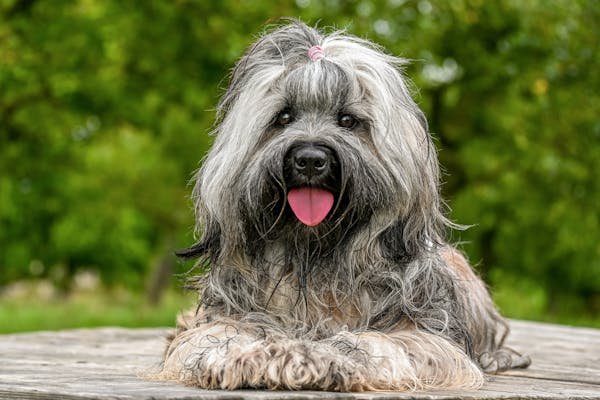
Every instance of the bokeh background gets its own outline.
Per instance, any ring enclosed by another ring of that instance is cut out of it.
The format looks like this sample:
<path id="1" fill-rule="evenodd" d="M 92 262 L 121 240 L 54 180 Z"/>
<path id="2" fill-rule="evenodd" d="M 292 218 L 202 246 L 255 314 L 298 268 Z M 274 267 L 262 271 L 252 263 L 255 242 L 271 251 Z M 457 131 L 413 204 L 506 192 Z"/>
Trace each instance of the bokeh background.
<path id="1" fill-rule="evenodd" d="M 173 250 L 191 244 L 193 225 L 189 181 L 210 144 L 215 105 L 227 82 L 226 76 L 238 57 L 265 27 L 284 16 L 297 17 L 312 25 L 343 28 L 384 45 L 390 52 L 413 60 L 405 71 L 414 84 L 414 97 L 427 114 L 445 171 L 443 191 L 452 209 L 451 218 L 472 228 L 452 234 L 486 280 L 502 312 L 511 317 L 600 327 L 600 8 L 595 0 L 484 1 L 480 0 L 415 1 L 393 0 L 200 1 L 182 0 L 129 1 L 113 0 L 3 0 L 0 4 L 0 332 L 105 325 L 173 325 L 176 311 L 194 303 L 194 294 L 182 294 L 183 274 L 192 266 L 175 260 Z"/>

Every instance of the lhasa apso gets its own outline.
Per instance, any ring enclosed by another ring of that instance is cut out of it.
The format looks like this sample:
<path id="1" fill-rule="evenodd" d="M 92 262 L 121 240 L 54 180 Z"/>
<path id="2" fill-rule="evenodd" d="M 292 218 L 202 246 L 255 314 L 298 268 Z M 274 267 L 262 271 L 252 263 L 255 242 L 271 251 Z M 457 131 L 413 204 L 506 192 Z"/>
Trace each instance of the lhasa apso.
<path id="1" fill-rule="evenodd" d="M 374 43 L 338 32 L 327 35 L 296 21 L 268 33 L 252 45 L 233 70 L 230 84 L 219 105 L 215 142 L 196 177 L 194 197 L 199 241 L 179 255 L 199 258 L 198 265 L 204 272 L 195 281 L 201 294 L 198 309 L 181 317 L 177 331 L 170 340 L 159 377 L 205 388 L 311 389 L 345 391 L 480 387 L 485 373 L 527 366 L 531 360 L 503 346 L 509 328 L 494 306 L 485 287 L 460 252 L 444 241 L 444 230 L 454 225 L 445 218 L 439 192 L 439 166 L 425 117 L 411 97 L 400 69 L 405 61 L 387 54 Z"/>

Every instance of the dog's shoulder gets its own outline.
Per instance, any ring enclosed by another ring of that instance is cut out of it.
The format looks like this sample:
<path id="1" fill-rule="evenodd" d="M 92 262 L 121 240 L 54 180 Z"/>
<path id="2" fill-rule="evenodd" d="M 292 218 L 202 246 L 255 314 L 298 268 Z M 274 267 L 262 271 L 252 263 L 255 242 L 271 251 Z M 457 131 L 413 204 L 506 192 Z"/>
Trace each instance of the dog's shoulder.
<path id="1" fill-rule="evenodd" d="M 455 247 L 449 244 L 445 244 L 440 250 L 440 255 L 445 263 L 460 279 L 469 280 L 473 280 L 473 278 L 479 278 L 471 266 L 464 253 Z"/>

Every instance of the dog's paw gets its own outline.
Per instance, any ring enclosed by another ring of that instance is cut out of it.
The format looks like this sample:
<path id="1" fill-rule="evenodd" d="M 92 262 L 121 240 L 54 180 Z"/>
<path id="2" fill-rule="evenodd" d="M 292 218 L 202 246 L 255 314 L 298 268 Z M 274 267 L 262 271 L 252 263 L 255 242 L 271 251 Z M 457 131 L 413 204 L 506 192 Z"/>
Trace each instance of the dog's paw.
<path id="1" fill-rule="evenodd" d="M 493 352 L 487 352 L 480 355 L 478 361 L 483 371 L 487 373 L 496 373 L 516 368 L 527 368 L 531 363 L 531 358 L 526 355 L 522 355 L 509 348 L 502 348 Z"/>
<path id="2" fill-rule="evenodd" d="M 242 347 L 231 348 L 225 353 L 215 351 L 214 354 L 205 355 L 202 363 L 198 364 L 192 384 L 201 388 L 218 389 L 226 389 L 230 390 L 244 388 L 254 388 L 258 389 L 266 387 L 264 380 L 264 370 L 269 361 L 268 356 L 263 345 L 259 341 Z"/>
<path id="3" fill-rule="evenodd" d="M 362 390 L 390 390 L 401 391 L 415 389 L 419 387 L 418 377 L 416 375 L 416 371 L 403 347 L 391 342 L 387 336 L 373 332 L 353 333 L 345 331 L 321 341 L 349 359 L 362 368 L 363 373 L 367 378 L 362 381 Z"/>
<path id="4" fill-rule="evenodd" d="M 279 342 L 268 345 L 266 349 L 270 358 L 268 366 L 265 371 L 265 375 L 267 387 L 275 389 L 288 389 L 292 390 L 305 389 L 336 391 L 360 391 L 368 389 L 366 382 L 364 368 L 346 356 L 334 351 L 328 346 L 314 342 L 293 342 L 283 343 Z"/>
<path id="5" fill-rule="evenodd" d="M 221 353 L 205 354 L 201 363 L 197 364 L 193 379 L 187 379 L 188 383 L 204 388 L 217 389 L 239 389 L 243 388 L 295 390 L 306 389 L 336 391 L 360 391 L 369 389 L 363 372 L 364 368 L 345 356 L 334 351 L 328 346 L 313 342 L 305 342 L 293 340 L 271 340 L 269 341 L 257 341 L 242 347 L 230 348 L 226 354 Z"/>

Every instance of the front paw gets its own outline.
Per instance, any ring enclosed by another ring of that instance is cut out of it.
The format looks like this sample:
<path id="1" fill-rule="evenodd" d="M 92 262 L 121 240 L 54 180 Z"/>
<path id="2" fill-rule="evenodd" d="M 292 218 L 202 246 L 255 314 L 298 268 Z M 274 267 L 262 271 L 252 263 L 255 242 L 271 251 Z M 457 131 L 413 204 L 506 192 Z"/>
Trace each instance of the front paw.
<path id="1" fill-rule="evenodd" d="M 271 389 L 286 389 L 291 390 L 306 389 L 336 391 L 361 391 L 370 389 L 365 379 L 366 373 L 363 367 L 344 355 L 334 351 L 328 346 L 313 342 L 277 342 L 267 345 L 266 350 L 270 357 L 265 372 L 265 382 L 267 387 Z"/>
<path id="2" fill-rule="evenodd" d="M 487 373 L 496 373 L 516 368 L 527 368 L 531 363 L 531 358 L 526 355 L 522 355 L 511 349 L 507 348 L 502 348 L 492 352 L 487 352 L 480 355 L 478 361 L 483 371 Z"/>
<path id="3" fill-rule="evenodd" d="M 295 390 L 306 389 L 336 391 L 360 391 L 369 389 L 365 379 L 364 368 L 345 356 L 334 351 L 329 347 L 318 343 L 287 340 L 254 342 L 247 346 L 229 350 L 226 355 L 215 357 L 207 356 L 196 372 L 195 385 L 205 388 L 235 389 L 246 388 Z"/>
<path id="4" fill-rule="evenodd" d="M 265 367 L 268 363 L 268 355 L 265 351 L 264 345 L 256 342 L 250 343 L 245 346 L 238 346 L 229 349 L 226 353 L 218 352 L 205 356 L 201 363 L 196 366 L 195 377 L 193 384 L 202 388 L 215 389 L 226 389 L 231 390 L 245 388 L 253 388 L 257 389 L 266 388 L 264 377 L 264 371 Z"/>

